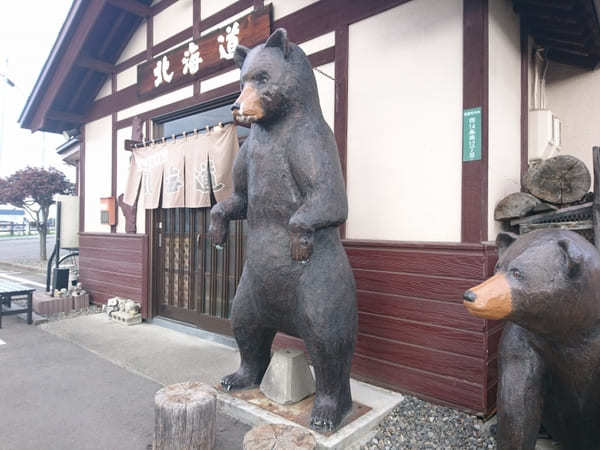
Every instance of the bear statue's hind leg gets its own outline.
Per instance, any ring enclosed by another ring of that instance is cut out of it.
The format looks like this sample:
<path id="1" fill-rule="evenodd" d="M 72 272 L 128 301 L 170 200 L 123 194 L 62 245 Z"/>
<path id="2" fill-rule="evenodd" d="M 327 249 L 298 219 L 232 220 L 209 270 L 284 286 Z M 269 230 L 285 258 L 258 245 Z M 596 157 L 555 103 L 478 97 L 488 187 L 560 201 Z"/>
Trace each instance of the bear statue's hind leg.
<path id="1" fill-rule="evenodd" d="M 240 354 L 241 361 L 239 369 L 235 373 L 222 377 L 221 384 L 227 391 L 232 390 L 252 388 L 259 385 L 270 361 L 272 342 L 277 330 L 262 326 L 252 295 L 251 284 L 243 274 L 233 302 L 232 317 L 232 326 Z"/>
<path id="2" fill-rule="evenodd" d="M 306 325 L 301 333 L 315 370 L 316 392 L 314 406 L 312 411 L 310 424 L 313 429 L 326 432 L 335 430 L 352 407 L 352 401 L 349 380 L 357 326 L 357 319 L 354 289 L 351 281 L 345 284 L 338 281 L 344 278 L 342 274 L 335 277 L 338 282 L 331 298 L 323 298 L 323 291 L 318 287 L 329 280 L 314 283 L 309 287 L 305 286 L 304 297 L 307 319 Z"/>
<path id="3" fill-rule="evenodd" d="M 334 431 L 340 424 L 346 415 L 352 409 L 352 401 L 349 382 L 350 364 L 349 358 L 340 359 L 340 353 L 336 356 L 332 355 L 327 356 L 320 350 L 309 350 L 315 370 L 316 388 L 315 400 L 311 416 L 310 427 L 316 430 L 327 432 Z M 317 360 L 312 356 L 316 353 L 321 353 L 321 357 Z"/>

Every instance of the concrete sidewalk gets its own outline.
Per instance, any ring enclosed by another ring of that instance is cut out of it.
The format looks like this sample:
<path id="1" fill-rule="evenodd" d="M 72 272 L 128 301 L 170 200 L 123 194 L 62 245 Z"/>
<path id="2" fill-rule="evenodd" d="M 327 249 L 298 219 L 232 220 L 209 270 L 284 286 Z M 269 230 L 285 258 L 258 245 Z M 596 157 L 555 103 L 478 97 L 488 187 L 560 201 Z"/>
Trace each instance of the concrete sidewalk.
<path id="1" fill-rule="evenodd" d="M 197 338 L 153 325 L 126 327 L 97 314 L 52 322 L 39 327 L 29 326 L 15 317 L 7 317 L 0 332 L 0 415 L 0 449 L 5 450 L 54 449 L 60 450 L 81 449 L 147 449 L 153 438 L 153 400 L 155 392 L 165 384 L 191 380 L 215 383 L 221 375 L 238 368 L 238 356 L 234 349 L 205 342 Z M 221 414 L 217 420 L 217 448 L 224 450 L 239 449 L 248 426 Z"/>
<path id="2" fill-rule="evenodd" d="M 108 319 L 103 313 L 50 322 L 40 326 L 43 330 L 72 342 L 107 359 L 115 364 L 163 385 L 195 380 L 214 385 L 218 383 L 223 376 L 235 371 L 239 366 L 239 355 L 236 349 L 149 323 L 129 327 Z"/>

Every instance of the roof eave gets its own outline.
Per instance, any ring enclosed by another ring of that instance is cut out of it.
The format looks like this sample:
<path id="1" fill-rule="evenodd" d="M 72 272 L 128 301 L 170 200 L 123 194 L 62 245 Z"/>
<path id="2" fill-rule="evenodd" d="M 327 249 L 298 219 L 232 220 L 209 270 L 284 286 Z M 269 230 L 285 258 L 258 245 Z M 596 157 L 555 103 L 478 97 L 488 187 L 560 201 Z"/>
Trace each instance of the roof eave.
<path id="1" fill-rule="evenodd" d="M 26 101 L 18 120 L 20 127 L 30 129 L 32 117 L 45 91 L 45 87 L 51 80 L 52 76 L 55 72 L 55 67 L 58 63 L 61 56 L 64 52 L 68 41 L 67 36 L 71 35 L 77 26 L 77 19 L 87 6 L 87 2 L 80 0 L 74 0 L 50 53 L 36 81 L 33 88 Z"/>

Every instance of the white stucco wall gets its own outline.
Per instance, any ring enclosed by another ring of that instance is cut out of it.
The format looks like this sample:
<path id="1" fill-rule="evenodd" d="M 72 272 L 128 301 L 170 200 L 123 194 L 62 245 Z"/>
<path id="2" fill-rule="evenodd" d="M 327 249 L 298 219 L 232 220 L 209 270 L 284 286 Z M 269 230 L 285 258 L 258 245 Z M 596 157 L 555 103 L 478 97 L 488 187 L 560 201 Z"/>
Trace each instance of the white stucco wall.
<path id="1" fill-rule="evenodd" d="M 85 218 L 84 231 L 89 232 L 110 232 L 110 226 L 100 224 L 100 198 L 111 196 L 112 143 L 111 139 L 112 121 L 110 116 L 85 124 Z"/>
<path id="2" fill-rule="evenodd" d="M 193 86 L 191 85 L 185 87 L 168 93 L 150 100 L 138 104 L 117 112 L 117 120 L 122 120 L 126 118 L 132 117 L 138 114 L 158 108 L 175 102 L 193 96 Z"/>
<path id="3" fill-rule="evenodd" d="M 124 150 L 124 143 L 125 139 L 131 139 L 132 127 L 127 127 L 117 131 L 117 197 L 122 193 L 124 193 L 126 188 L 129 165 L 129 161 L 132 153 Z M 125 220 L 120 208 L 118 208 L 118 214 L 117 233 L 125 233 Z"/>
<path id="4" fill-rule="evenodd" d="M 137 66 L 133 66 L 116 74 L 116 89 L 121 90 L 132 85 L 137 84 Z"/>
<path id="5" fill-rule="evenodd" d="M 153 45 L 157 44 L 193 25 L 193 0 L 179 0 L 153 17 Z"/>
<path id="6" fill-rule="evenodd" d="M 497 203 L 507 195 L 520 190 L 521 88 L 521 62 L 519 17 L 513 12 L 511 0 L 491 0 L 489 4 L 489 129 L 488 160 L 488 240 L 494 240 L 502 225 L 494 219 L 494 209 Z"/>
<path id="7" fill-rule="evenodd" d="M 299 47 L 308 55 L 312 54 L 325 49 L 335 46 L 335 32 L 330 32 L 299 44 Z"/>
<path id="8" fill-rule="evenodd" d="M 316 79 L 320 104 L 324 118 L 332 130 L 334 129 L 335 107 L 335 63 L 329 63 L 318 67 L 313 71 Z"/>
<path id="9" fill-rule="evenodd" d="M 236 2 L 236 0 L 201 0 L 200 15 L 202 21 L 230 5 Z"/>
<path id="10" fill-rule="evenodd" d="M 120 63 L 146 50 L 147 36 L 147 30 L 146 23 L 144 20 L 138 27 L 135 32 L 118 59 L 117 63 Z"/>
<path id="11" fill-rule="evenodd" d="M 111 94 L 112 92 L 112 81 L 110 76 L 109 76 L 98 93 L 95 99 L 96 100 L 98 100 Z"/>
<path id="12" fill-rule="evenodd" d="M 348 238 L 412 241 L 460 241 L 461 204 L 462 98 L 463 23 L 462 0 L 414 0 L 351 25 L 349 32 L 349 78 L 348 155 L 347 180 L 349 203 L 349 216 L 346 230 Z"/>
<path id="13" fill-rule="evenodd" d="M 546 96 L 547 108 L 562 120 L 562 145 L 561 154 L 570 154 L 582 160 L 593 175 L 592 146 L 600 146 L 600 69 L 592 70 L 587 70 L 551 62 L 547 73 Z"/>
<path id="14" fill-rule="evenodd" d="M 201 81 L 200 86 L 200 92 L 203 93 L 217 88 L 234 82 L 239 82 L 240 78 L 240 69 L 235 69 L 206 79 Z"/>
<path id="15" fill-rule="evenodd" d="M 288 15 L 293 13 L 319 0 L 266 0 L 264 4 L 273 4 L 273 19 L 277 20 Z"/>

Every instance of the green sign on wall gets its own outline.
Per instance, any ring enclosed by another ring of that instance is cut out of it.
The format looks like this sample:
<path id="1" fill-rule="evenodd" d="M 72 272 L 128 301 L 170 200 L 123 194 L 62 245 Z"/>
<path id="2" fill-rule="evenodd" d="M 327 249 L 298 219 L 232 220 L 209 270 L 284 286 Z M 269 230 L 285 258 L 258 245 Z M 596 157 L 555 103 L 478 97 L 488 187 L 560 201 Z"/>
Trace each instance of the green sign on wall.
<path id="1" fill-rule="evenodd" d="M 463 162 L 481 160 L 482 149 L 482 111 L 481 107 L 478 107 L 464 110 L 463 119 Z"/>

